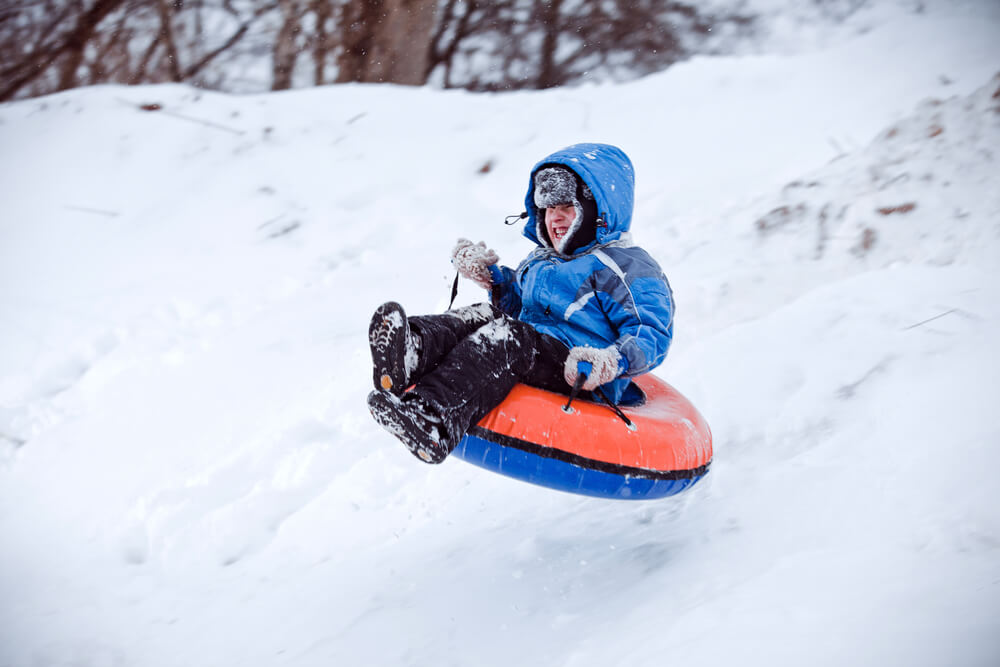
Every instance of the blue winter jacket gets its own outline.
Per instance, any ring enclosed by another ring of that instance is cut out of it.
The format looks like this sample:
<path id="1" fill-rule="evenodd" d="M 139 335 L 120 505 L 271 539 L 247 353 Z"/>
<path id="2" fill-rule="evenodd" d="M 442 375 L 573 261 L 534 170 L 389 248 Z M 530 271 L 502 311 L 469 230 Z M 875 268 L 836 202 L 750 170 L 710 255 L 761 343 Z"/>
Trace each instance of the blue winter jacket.
<path id="1" fill-rule="evenodd" d="M 505 266 L 491 265 L 495 304 L 504 311 L 570 346 L 606 347 L 614 343 L 620 354 L 619 378 L 601 387 L 612 401 L 622 402 L 630 378 L 650 371 L 663 362 L 672 339 L 674 306 L 671 288 L 658 263 L 644 250 L 631 244 L 629 232 L 634 204 L 634 170 L 626 153 L 611 145 L 587 143 L 570 146 L 541 160 L 533 167 L 525 200 L 528 215 L 523 234 L 539 246 L 514 270 Z M 543 166 L 561 164 L 573 170 L 594 194 L 599 214 L 595 241 L 564 256 L 551 247 L 540 232 L 545 223 L 536 214 L 534 202 L 534 175 Z M 625 394 L 626 403 L 634 397 Z"/>

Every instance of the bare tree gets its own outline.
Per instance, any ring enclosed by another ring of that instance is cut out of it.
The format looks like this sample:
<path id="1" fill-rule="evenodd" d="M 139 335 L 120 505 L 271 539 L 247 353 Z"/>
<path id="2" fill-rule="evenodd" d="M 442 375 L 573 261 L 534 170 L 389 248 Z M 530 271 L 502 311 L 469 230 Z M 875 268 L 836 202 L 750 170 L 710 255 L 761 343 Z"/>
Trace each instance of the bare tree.
<path id="1" fill-rule="evenodd" d="M 81 85 L 107 82 L 134 83 L 165 81 L 193 81 L 215 60 L 238 44 L 258 18 L 273 8 L 272 0 L 246 0 L 238 10 L 231 0 L 133 0 L 42 0 L 38 2 L 24 1 L 0 8 L 0 102 L 26 94 L 42 94 Z M 228 16 L 235 25 L 232 33 L 205 35 L 203 26 L 202 13 L 212 13 L 214 17 Z"/>
<path id="2" fill-rule="evenodd" d="M 438 0 L 354 0 L 343 5 L 341 17 L 341 51 L 337 82 L 388 82 L 421 86 L 426 80 L 430 55 L 432 34 L 435 26 Z"/>
<path id="3" fill-rule="evenodd" d="M 300 40 L 302 33 L 302 22 L 307 6 L 300 0 L 278 0 L 282 23 L 274 41 L 273 56 L 273 63 L 272 90 L 286 90 L 292 87 L 294 71 L 298 55 L 301 50 Z"/>
<path id="4" fill-rule="evenodd" d="M 103 82 L 138 83 L 171 81 L 227 89 L 237 69 L 269 72 L 268 81 L 251 80 L 253 88 L 291 89 L 298 82 L 387 82 L 487 90 L 546 88 L 576 83 L 595 77 L 624 79 L 659 70 L 700 50 L 720 27 L 750 27 L 749 19 L 735 14 L 712 15 L 700 10 L 693 0 L 0 0 L 0 101 Z M 850 9 L 863 0 L 811 0 Z M 311 77 L 298 68 L 311 59 Z"/>
<path id="5" fill-rule="evenodd" d="M 327 81 L 326 73 L 330 56 L 336 47 L 334 29 L 335 6 L 330 0 L 312 0 L 311 10 L 315 18 L 314 34 L 311 41 L 313 62 L 313 85 L 324 85 Z"/>
<path id="6" fill-rule="evenodd" d="M 70 4 L 43 7 L 41 12 L 33 12 L 25 5 L 20 5 L 10 14 L 4 14 L 2 24 L 5 28 L 12 27 L 15 40 L 23 39 L 27 41 L 3 46 L 4 54 L 12 58 L 0 70 L 0 101 L 11 99 L 19 91 L 52 67 L 59 65 L 55 90 L 64 90 L 77 85 L 77 70 L 83 58 L 86 46 L 98 25 L 109 13 L 122 4 L 125 0 L 97 0 L 83 11 L 75 11 Z M 45 9 L 57 9 L 54 15 L 45 16 Z"/>
<path id="7" fill-rule="evenodd" d="M 435 23 L 437 0 L 384 0 L 384 12 L 376 28 L 372 52 L 369 59 L 368 81 L 386 81 L 409 85 L 422 85 L 426 80 L 426 69 L 429 58 L 430 40 Z"/>
<path id="8" fill-rule="evenodd" d="M 499 0 L 495 2 L 444 0 L 438 27 L 433 40 L 430 68 L 439 72 L 442 86 L 477 90 L 491 90 L 552 87 L 582 81 L 598 73 L 605 78 L 629 78 L 666 68 L 703 48 L 713 28 L 732 27 L 750 29 L 751 19 L 733 12 L 720 15 L 703 13 L 694 2 L 670 0 Z"/>
<path id="9" fill-rule="evenodd" d="M 555 87 L 562 84 L 564 79 L 563 70 L 557 67 L 556 58 L 556 51 L 563 28 L 563 22 L 560 14 L 563 0 L 538 0 L 535 4 L 534 10 L 542 27 L 543 36 L 539 56 L 538 70 L 536 87 L 541 89 Z"/>
<path id="10" fill-rule="evenodd" d="M 480 25 L 487 23 L 482 18 L 481 0 L 446 0 L 440 10 L 442 15 L 431 40 L 425 78 L 429 77 L 434 69 L 440 67 L 443 71 L 444 88 L 451 87 L 452 67 L 456 59 L 460 44 L 474 32 L 469 23 L 475 17 L 479 17 Z"/>
<path id="11" fill-rule="evenodd" d="M 159 36 L 166 49 L 166 62 L 171 80 L 179 83 L 182 79 L 180 59 L 177 50 L 176 41 L 174 36 L 172 8 L 173 2 L 166 0 L 157 0 L 157 7 L 160 19 L 160 31 Z"/>

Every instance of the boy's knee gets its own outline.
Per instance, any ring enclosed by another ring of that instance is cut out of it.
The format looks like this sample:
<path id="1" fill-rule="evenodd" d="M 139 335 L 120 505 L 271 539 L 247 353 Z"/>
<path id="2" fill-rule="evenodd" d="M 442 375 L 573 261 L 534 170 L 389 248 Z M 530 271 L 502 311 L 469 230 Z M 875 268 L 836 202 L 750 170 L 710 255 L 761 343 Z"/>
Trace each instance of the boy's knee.
<path id="1" fill-rule="evenodd" d="M 479 344 L 502 343 L 509 341 L 516 341 L 510 322 L 503 319 L 496 319 L 486 323 L 472 334 L 473 340 Z"/>
<path id="2" fill-rule="evenodd" d="M 498 317 L 498 311 L 490 304 L 485 302 L 459 308 L 448 313 L 464 322 L 472 324 L 477 322 L 485 324 Z"/>

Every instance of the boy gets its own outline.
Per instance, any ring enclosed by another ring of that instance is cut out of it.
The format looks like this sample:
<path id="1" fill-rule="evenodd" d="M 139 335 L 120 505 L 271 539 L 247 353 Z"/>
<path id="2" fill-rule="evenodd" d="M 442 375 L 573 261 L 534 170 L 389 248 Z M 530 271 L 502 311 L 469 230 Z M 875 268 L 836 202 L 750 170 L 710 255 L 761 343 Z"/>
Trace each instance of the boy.
<path id="1" fill-rule="evenodd" d="M 629 232 L 634 199 L 634 175 L 631 161 L 619 148 L 604 144 L 577 144 L 551 154 L 533 167 L 526 196 L 527 220 L 522 234 L 538 245 L 516 269 L 498 265 L 498 255 L 483 244 L 460 239 L 451 254 L 458 273 L 491 291 L 491 301 L 437 315 L 407 318 L 400 304 L 389 302 L 377 308 L 368 331 L 374 366 L 375 389 L 367 399 L 374 419 L 427 463 L 440 463 L 455 447 L 468 429 L 497 405 L 518 382 L 565 394 L 584 373 L 583 391 L 599 389 L 615 403 L 632 399 L 629 378 L 652 370 L 664 360 L 672 338 L 674 306 L 671 289 L 658 264 L 644 250 L 631 244 Z"/>

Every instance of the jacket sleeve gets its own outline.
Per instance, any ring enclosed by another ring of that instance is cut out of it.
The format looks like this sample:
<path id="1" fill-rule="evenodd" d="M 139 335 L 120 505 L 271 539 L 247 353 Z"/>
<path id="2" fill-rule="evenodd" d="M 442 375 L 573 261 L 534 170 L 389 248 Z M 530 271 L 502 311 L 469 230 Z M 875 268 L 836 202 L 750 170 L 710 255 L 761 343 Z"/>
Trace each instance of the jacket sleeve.
<path id="1" fill-rule="evenodd" d="M 669 283 L 659 270 L 651 271 L 649 266 L 646 270 L 636 271 L 637 276 L 632 279 L 624 272 L 616 276 L 617 285 L 612 289 L 605 289 L 598 293 L 599 304 L 616 336 L 615 345 L 621 355 L 620 376 L 633 377 L 650 371 L 662 363 L 672 341 L 673 331 L 674 301 Z"/>
<path id="2" fill-rule="evenodd" d="M 491 299 L 492 305 L 509 315 L 516 318 L 519 314 L 521 309 L 521 295 L 519 286 L 516 280 L 515 271 L 508 267 L 495 264 L 488 267 L 493 283 L 491 290 Z"/>

